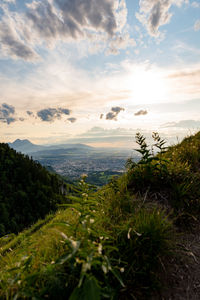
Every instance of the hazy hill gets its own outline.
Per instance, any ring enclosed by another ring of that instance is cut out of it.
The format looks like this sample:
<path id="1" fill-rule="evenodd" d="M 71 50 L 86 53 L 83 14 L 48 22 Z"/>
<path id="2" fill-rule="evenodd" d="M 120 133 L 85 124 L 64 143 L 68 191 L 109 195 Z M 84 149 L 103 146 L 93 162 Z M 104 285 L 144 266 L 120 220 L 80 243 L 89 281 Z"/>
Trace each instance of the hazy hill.
<path id="1" fill-rule="evenodd" d="M 14 143 L 9 143 L 9 146 L 19 152 L 21 152 L 25 154 L 29 154 L 34 153 L 40 151 L 51 151 L 52 154 L 53 150 L 64 149 L 76 149 L 81 151 L 82 150 L 87 150 L 92 149 L 92 147 L 82 144 L 60 144 L 47 146 L 41 145 L 37 145 L 32 143 L 28 140 L 27 139 L 23 140 L 18 139 L 13 142 Z"/>
<path id="2" fill-rule="evenodd" d="M 30 142 L 30 141 L 26 139 L 22 140 L 18 139 L 16 140 L 12 143 L 8 143 L 9 146 L 13 149 L 19 152 L 21 152 L 25 154 L 30 154 L 28 153 L 39 151 L 45 149 L 45 147 L 38 145 L 36 145 Z"/>

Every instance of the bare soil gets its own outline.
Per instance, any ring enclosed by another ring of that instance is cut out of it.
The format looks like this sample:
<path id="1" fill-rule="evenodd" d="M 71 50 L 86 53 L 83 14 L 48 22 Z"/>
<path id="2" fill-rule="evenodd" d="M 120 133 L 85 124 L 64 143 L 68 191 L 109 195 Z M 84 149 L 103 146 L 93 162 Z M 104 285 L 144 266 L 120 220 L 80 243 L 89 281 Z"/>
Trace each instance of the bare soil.
<path id="1" fill-rule="evenodd" d="M 178 245 L 180 250 L 171 261 L 166 264 L 170 266 L 168 270 L 163 271 L 163 288 L 160 294 L 153 296 L 152 300 L 200 300 L 200 223 L 192 232 L 183 233 L 181 235 L 180 242 Z"/>

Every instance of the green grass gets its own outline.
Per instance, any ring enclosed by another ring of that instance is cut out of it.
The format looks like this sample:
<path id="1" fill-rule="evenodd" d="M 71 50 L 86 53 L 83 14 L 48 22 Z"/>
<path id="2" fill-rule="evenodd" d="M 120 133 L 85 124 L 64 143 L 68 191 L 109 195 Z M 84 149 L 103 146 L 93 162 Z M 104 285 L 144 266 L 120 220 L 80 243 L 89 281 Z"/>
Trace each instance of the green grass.
<path id="1" fill-rule="evenodd" d="M 136 203 L 132 204 L 132 199 L 123 185 L 121 180 L 121 185 L 116 186 L 114 191 L 112 185 L 108 190 L 89 194 L 90 187 L 82 179 L 81 184 L 81 193 L 79 197 L 71 196 L 70 200 L 74 203 L 58 211 L 53 218 L 49 215 L 43 223 L 39 222 L 31 228 L 15 237 L 2 246 L 0 250 L 1 259 L 0 264 L 0 299 L 26 299 L 30 298 L 41 299 L 48 297 L 48 299 L 83 299 L 118 299 L 121 295 L 125 299 L 134 289 L 134 294 L 140 293 L 143 289 L 144 295 L 151 291 L 153 286 L 157 287 L 157 283 L 159 275 L 159 267 L 163 258 L 168 255 L 173 248 L 172 233 L 172 225 L 163 212 L 156 208 L 140 208 Z M 127 197 L 126 206 L 122 205 L 122 196 Z M 118 204 L 115 208 L 113 205 L 113 197 Z M 121 215 L 117 217 L 119 210 Z"/>
<path id="2" fill-rule="evenodd" d="M 160 150 L 156 156 L 149 150 L 144 137 L 138 134 L 136 138 L 140 147 L 141 160 L 137 164 L 129 160 L 127 172 L 121 176 L 114 178 L 97 192 L 82 178 L 73 195 L 68 195 L 65 202 L 54 215 L 47 216 L 45 220 L 41 220 L 31 227 L 18 235 L 9 235 L 0 239 L 0 299 L 68 299 L 72 300 L 125 299 L 149 299 L 154 291 L 158 291 L 161 287 L 161 273 L 168 270 L 168 263 L 177 251 L 178 237 L 176 231 L 176 225 L 180 229 L 198 219 L 199 215 L 200 190 L 199 186 L 200 142 L 200 134 L 187 138 L 181 144 L 166 149 L 164 140 L 154 133 L 155 146 Z"/>

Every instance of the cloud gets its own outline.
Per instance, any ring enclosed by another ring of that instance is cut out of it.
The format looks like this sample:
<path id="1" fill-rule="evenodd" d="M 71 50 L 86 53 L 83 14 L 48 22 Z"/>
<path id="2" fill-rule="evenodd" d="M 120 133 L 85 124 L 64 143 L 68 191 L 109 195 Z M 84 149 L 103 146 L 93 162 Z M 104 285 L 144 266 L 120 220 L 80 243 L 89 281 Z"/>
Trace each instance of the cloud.
<path id="1" fill-rule="evenodd" d="M 125 109 L 121 107 L 112 107 L 111 110 L 113 112 L 117 113 L 117 114 L 121 112 L 119 111 L 124 111 Z"/>
<path id="2" fill-rule="evenodd" d="M 33 116 L 33 112 L 31 111 L 26 111 L 27 115 L 32 116 Z"/>
<path id="3" fill-rule="evenodd" d="M 25 14 L 26 22 L 32 30 L 28 32 L 31 39 L 31 34 L 40 44 L 41 39 L 49 43 L 53 43 L 58 40 L 67 41 L 71 39 L 72 40 L 93 38 L 94 35 L 104 33 L 110 38 L 114 36 L 120 26 L 117 22 L 117 17 L 116 0 L 86 0 L 82 1 L 78 0 L 69 0 L 65 1 L 61 0 L 52 0 L 50 1 L 44 0 L 38 2 L 34 1 L 27 5 L 27 10 Z"/>
<path id="4" fill-rule="evenodd" d="M 106 120 L 113 120 L 117 121 L 116 115 L 117 116 L 115 113 L 111 112 L 110 112 L 106 114 Z"/>
<path id="5" fill-rule="evenodd" d="M 119 128 L 109 129 L 101 127 L 95 126 L 97 127 L 92 127 L 91 129 L 84 133 L 79 135 L 79 137 L 104 137 L 117 136 L 122 137 L 120 136 L 132 137 L 135 135 L 136 131 L 136 130 L 131 129 Z"/>
<path id="6" fill-rule="evenodd" d="M 171 20 L 172 14 L 170 11 L 171 5 L 175 5 L 179 7 L 184 3 L 188 3 L 188 0 L 140 0 L 139 4 L 140 8 L 139 13 L 136 13 L 136 17 L 146 28 L 149 34 L 154 37 L 159 37 L 160 35 L 159 28 L 164 25 L 168 24 Z"/>
<path id="7" fill-rule="evenodd" d="M 200 69 L 194 69 L 196 70 L 184 71 L 177 72 L 168 76 L 170 78 L 191 78 L 198 77 L 199 79 L 200 73 Z"/>
<path id="8" fill-rule="evenodd" d="M 163 128 L 174 127 L 189 129 L 200 128 L 200 120 L 182 120 L 178 122 L 172 122 L 166 123 L 162 125 Z"/>
<path id="9" fill-rule="evenodd" d="M 75 123 L 77 119 L 73 117 L 69 118 L 67 120 L 72 123 Z"/>
<path id="10" fill-rule="evenodd" d="M 138 116 L 147 115 L 148 114 L 147 110 L 140 110 L 133 115 Z"/>
<path id="11" fill-rule="evenodd" d="M 38 56 L 32 48 L 26 44 L 20 36 L 16 29 L 16 25 L 14 21 L 8 16 L 4 17 L 0 23 L 0 48 L 2 52 L 4 55 L 9 56 L 15 59 L 20 58 L 25 60 L 30 61 L 34 60 L 38 58 Z"/>
<path id="12" fill-rule="evenodd" d="M 15 3 L 15 0 L 3 0 L 4 2 L 11 3 Z"/>
<path id="13" fill-rule="evenodd" d="M 4 47 L 3 52 L 14 58 L 19 58 L 30 61 L 38 59 L 39 55 L 35 52 L 35 48 L 39 45 L 54 46 L 56 42 L 60 41 L 65 42 L 70 42 L 78 40 L 85 42 L 91 42 L 87 48 L 90 51 L 102 51 L 106 50 L 106 54 L 118 54 L 120 50 L 136 44 L 133 38 L 130 37 L 127 26 L 127 17 L 128 13 L 125 0 L 86 0 L 82 1 L 78 0 L 49 0 L 33 1 L 24 4 L 25 8 L 23 12 L 10 10 L 8 7 L 3 6 L 4 16 L 0 24 L 1 30 L 1 42 Z M 13 0 L 9 0 L 6 2 L 13 2 Z"/>
<path id="14" fill-rule="evenodd" d="M 5 103 L 4 102 L 1 106 L 0 104 L 0 122 L 5 123 L 9 124 L 8 125 L 18 120 L 14 117 L 15 113 L 15 108 L 12 106 Z"/>
<path id="15" fill-rule="evenodd" d="M 23 122 L 24 120 L 25 122 L 25 118 L 21 117 L 20 116 L 19 121 Z"/>
<path id="16" fill-rule="evenodd" d="M 126 33 L 122 35 L 117 35 L 113 38 L 109 44 L 109 47 L 106 52 L 107 55 L 117 55 L 119 54 L 121 49 L 125 49 L 130 46 L 135 47 L 136 45 L 136 43 L 134 39 L 130 37 L 129 33 Z"/>
<path id="17" fill-rule="evenodd" d="M 200 29 L 200 20 L 197 20 L 194 25 L 194 29 L 195 31 L 199 31 Z"/>
<path id="18" fill-rule="evenodd" d="M 106 120 L 113 120 L 117 121 L 117 117 L 120 112 L 125 110 L 124 108 L 120 107 L 112 107 L 111 110 L 111 112 L 107 113 L 106 116 Z"/>
<path id="19" fill-rule="evenodd" d="M 37 116 L 43 121 L 48 122 L 52 122 L 56 120 L 56 119 L 60 120 L 63 114 L 64 115 L 70 115 L 70 111 L 69 109 L 61 108 L 50 108 L 46 109 L 43 109 L 37 112 Z"/>
<path id="20" fill-rule="evenodd" d="M 191 3 L 191 6 L 195 8 L 200 8 L 200 3 L 199 3 L 195 1 Z"/>

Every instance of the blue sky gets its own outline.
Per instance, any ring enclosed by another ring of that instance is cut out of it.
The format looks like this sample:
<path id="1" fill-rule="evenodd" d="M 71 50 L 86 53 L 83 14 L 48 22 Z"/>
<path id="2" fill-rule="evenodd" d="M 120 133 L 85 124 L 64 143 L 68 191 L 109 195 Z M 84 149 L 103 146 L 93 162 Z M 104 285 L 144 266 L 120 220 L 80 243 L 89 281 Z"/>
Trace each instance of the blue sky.
<path id="1" fill-rule="evenodd" d="M 199 111 L 200 107 L 200 0 L 77 0 L 0 0 L 0 132 L 2 141 L 9 142 L 19 138 L 27 138 L 36 143 L 54 143 L 80 141 L 96 146 L 132 147 L 132 138 L 138 129 L 149 137 L 152 131 L 157 131 L 170 141 L 184 136 L 199 129 L 200 125 Z"/>

